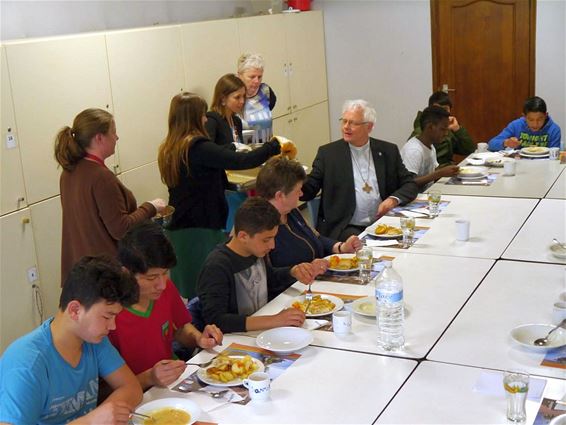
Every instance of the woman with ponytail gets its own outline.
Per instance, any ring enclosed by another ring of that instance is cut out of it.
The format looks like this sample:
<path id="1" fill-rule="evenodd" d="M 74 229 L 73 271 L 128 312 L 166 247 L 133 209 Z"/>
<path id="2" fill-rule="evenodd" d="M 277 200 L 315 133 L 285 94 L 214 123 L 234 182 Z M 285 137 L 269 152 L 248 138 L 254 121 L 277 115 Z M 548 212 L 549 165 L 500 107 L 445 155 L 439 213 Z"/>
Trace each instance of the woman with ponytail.
<path id="1" fill-rule="evenodd" d="M 62 235 L 61 277 L 63 283 L 72 267 L 82 256 L 88 255 L 107 254 L 115 256 L 117 252 L 117 243 L 134 224 L 147 219 L 162 211 L 166 204 L 162 199 L 145 202 L 138 207 L 134 196 L 104 164 L 104 160 L 113 155 L 118 137 L 114 120 L 111 114 L 101 109 L 86 109 L 75 117 L 72 127 L 66 126 L 58 132 L 55 142 L 55 159 L 63 169 L 60 179 L 60 190 L 63 216 Z"/>

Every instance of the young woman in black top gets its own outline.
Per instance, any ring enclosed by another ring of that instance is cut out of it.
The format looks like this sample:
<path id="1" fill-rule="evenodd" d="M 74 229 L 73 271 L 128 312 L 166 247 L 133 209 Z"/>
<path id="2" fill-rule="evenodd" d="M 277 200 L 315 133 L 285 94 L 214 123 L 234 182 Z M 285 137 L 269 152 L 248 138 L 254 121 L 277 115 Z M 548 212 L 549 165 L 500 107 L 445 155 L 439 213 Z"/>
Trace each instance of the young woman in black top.
<path id="1" fill-rule="evenodd" d="M 269 142 L 249 153 L 239 153 L 211 142 L 205 129 L 207 105 L 205 101 L 197 95 L 185 92 L 172 98 L 169 115 L 169 129 L 165 140 L 159 148 L 158 161 L 162 181 L 166 184 L 169 190 L 169 202 L 175 209 L 169 229 L 169 236 L 175 249 L 178 260 L 177 266 L 171 270 L 171 277 L 183 297 L 190 298 L 195 296 L 196 281 L 202 265 L 208 254 L 216 244 L 224 241 L 225 235 L 223 231 L 228 213 L 228 208 L 224 195 L 227 178 L 224 169 L 249 169 L 260 165 L 270 157 L 280 152 L 279 143 L 275 140 Z"/>

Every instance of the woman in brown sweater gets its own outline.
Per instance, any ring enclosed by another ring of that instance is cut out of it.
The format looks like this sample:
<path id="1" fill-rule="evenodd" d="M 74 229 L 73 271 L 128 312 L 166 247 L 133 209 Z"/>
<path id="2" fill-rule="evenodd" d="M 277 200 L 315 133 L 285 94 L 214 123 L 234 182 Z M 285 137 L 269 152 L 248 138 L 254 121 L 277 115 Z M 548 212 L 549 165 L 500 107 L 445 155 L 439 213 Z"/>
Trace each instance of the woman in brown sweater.
<path id="1" fill-rule="evenodd" d="M 55 158 L 63 169 L 60 180 L 60 188 L 62 208 L 62 242 L 61 275 L 63 284 L 72 266 L 83 256 L 102 254 L 116 255 L 118 242 L 133 224 L 147 219 L 162 211 L 166 204 L 162 199 L 145 202 L 138 207 L 134 196 L 104 164 L 104 160 L 114 154 L 116 144 L 118 137 L 113 116 L 106 111 L 99 109 L 86 109 L 77 115 L 73 122 L 73 127 L 66 126 L 60 130 L 56 137 L 55 146 Z"/>

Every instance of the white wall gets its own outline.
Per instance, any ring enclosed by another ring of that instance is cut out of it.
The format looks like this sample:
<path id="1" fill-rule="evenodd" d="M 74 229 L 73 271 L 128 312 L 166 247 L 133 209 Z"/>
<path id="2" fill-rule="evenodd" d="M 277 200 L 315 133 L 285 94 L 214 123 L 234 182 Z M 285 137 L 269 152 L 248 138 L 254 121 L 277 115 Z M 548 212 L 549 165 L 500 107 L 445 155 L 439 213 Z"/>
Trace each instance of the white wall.
<path id="1" fill-rule="evenodd" d="M 324 11 L 331 129 L 333 141 L 341 136 L 338 121 L 344 100 L 362 98 L 373 104 L 377 111 L 378 117 L 372 136 L 400 144 L 404 143 L 410 135 L 417 110 L 425 107 L 432 88 L 432 68 L 430 26 L 430 9 L 428 1 L 412 0 L 356 1 L 316 1 L 313 6 Z"/>
<path id="2" fill-rule="evenodd" d="M 312 8 L 324 10 L 332 139 L 340 137 L 337 121 L 343 101 L 350 98 L 364 98 L 374 104 L 379 114 L 374 136 L 402 144 L 409 135 L 416 110 L 425 106 L 432 89 L 432 72 L 430 26 L 430 9 L 428 0 L 314 0 Z M 278 0 L 201 0 L 139 1 L 114 0 L 108 1 L 27 1 L 1 0 L 0 5 L 0 36 L 3 40 L 136 27 L 223 18 L 243 14 L 254 14 L 267 9 Z M 536 93 L 546 100 L 553 117 L 566 133 L 566 32 L 566 0 L 538 0 L 536 46 Z"/>
<path id="3" fill-rule="evenodd" d="M 365 98 L 377 108 L 378 120 L 373 136 L 397 143 L 402 145 L 411 132 L 413 120 L 417 110 L 425 106 L 432 89 L 432 70 L 430 20 L 430 6 L 428 0 L 393 0 L 353 1 L 315 0 L 314 7 L 324 11 L 332 140 L 341 137 L 337 120 L 340 116 L 343 100 L 354 98 Z M 537 0 L 536 63 L 536 94 L 545 99 L 553 118 L 566 133 L 566 87 L 565 83 L 566 67 L 566 0 Z"/>
<path id="4" fill-rule="evenodd" d="M 159 24 L 163 25 L 225 18 L 236 16 L 254 15 L 269 8 L 271 3 L 267 0 L 162 0 L 158 1 L 146 0 L 78 0 L 56 1 L 0 0 L 0 41 L 86 32 L 143 27 Z"/>
<path id="5" fill-rule="evenodd" d="M 566 140 L 566 10 L 566 0 L 537 0 L 536 69 L 535 94 L 541 97 L 546 101 L 549 112 L 556 123 L 562 128 L 562 140 Z"/>

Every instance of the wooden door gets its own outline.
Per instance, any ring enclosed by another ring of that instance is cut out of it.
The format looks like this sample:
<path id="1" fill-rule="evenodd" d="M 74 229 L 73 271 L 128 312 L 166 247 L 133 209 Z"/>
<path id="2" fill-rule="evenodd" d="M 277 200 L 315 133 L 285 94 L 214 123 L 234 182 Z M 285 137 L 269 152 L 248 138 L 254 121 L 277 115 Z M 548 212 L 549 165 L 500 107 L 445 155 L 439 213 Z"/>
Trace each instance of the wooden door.
<path id="1" fill-rule="evenodd" d="M 432 49 L 433 55 L 433 91 L 439 90 L 446 84 L 454 106 L 454 114 L 477 142 L 487 141 L 501 131 L 507 123 L 521 115 L 524 100 L 534 94 L 536 0 L 431 0 Z"/>

